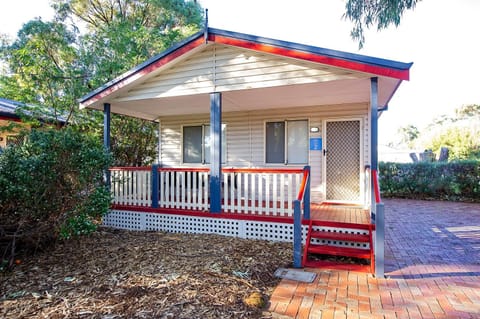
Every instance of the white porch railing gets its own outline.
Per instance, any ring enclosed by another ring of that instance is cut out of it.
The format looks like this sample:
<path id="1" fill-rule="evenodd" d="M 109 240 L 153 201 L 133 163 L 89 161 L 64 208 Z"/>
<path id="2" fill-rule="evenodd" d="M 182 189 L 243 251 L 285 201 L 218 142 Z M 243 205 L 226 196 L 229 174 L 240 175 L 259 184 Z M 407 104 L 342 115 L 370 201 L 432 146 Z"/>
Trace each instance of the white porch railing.
<path id="1" fill-rule="evenodd" d="M 163 208 L 186 209 L 190 210 L 205 211 L 209 211 L 209 201 L 208 182 L 209 169 L 179 168 L 158 168 L 159 178 L 159 200 L 158 207 Z"/>
<path id="2" fill-rule="evenodd" d="M 303 175 L 303 169 L 232 169 L 222 169 L 223 177 L 223 211 L 234 213 L 254 214 L 272 216 L 293 216 L 293 201 L 298 193 Z"/>
<path id="3" fill-rule="evenodd" d="M 209 211 L 210 207 L 209 196 L 209 169 L 183 168 L 157 168 L 154 177 L 158 174 L 158 204 L 152 203 L 155 197 L 151 195 L 154 187 L 151 167 L 117 167 L 111 169 L 111 187 L 114 205 L 121 205 L 147 207 L 149 206 L 165 208 L 200 211 Z M 304 169 L 247 169 L 225 168 L 222 171 L 222 210 L 229 213 L 262 215 L 267 216 L 293 216 L 293 201 L 300 190 Z"/>
<path id="4" fill-rule="evenodd" d="M 151 186 L 151 167 L 116 167 L 110 169 L 111 175 L 111 191 L 113 199 L 113 204 L 121 205 L 125 205 L 146 207 L 151 205 L 151 195 L 152 191 Z"/>

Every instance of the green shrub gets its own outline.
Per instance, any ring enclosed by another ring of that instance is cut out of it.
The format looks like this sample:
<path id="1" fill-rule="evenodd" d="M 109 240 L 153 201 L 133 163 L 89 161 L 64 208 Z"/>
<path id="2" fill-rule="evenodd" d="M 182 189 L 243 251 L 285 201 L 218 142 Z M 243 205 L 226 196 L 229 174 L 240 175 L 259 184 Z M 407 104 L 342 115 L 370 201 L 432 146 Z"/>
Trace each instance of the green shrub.
<path id="1" fill-rule="evenodd" d="M 0 220 L 6 237 L 10 236 L 13 241 L 9 243 L 10 249 L 21 242 L 25 245 L 32 244 L 37 247 L 60 238 L 66 238 L 89 233 L 96 229 L 96 221 L 108 210 L 110 203 L 110 194 L 103 182 L 103 172 L 110 164 L 111 160 L 101 143 L 91 136 L 79 133 L 70 127 L 60 130 L 33 130 L 25 135 L 25 143 L 12 147 L 7 147 L 0 156 Z"/>
<path id="2" fill-rule="evenodd" d="M 450 163 L 436 162 L 430 163 L 426 162 L 412 163 L 380 163 L 379 168 L 379 175 L 381 192 L 384 197 L 390 197 L 443 200 L 460 201 L 471 201 L 480 202 L 480 162 L 476 161 L 459 161 Z"/>

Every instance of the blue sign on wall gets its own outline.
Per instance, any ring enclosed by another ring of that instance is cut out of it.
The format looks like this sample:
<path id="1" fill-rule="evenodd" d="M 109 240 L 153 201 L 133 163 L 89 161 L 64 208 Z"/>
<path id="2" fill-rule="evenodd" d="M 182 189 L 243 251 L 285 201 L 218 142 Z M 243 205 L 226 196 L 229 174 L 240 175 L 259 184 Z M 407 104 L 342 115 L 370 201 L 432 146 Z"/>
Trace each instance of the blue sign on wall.
<path id="1" fill-rule="evenodd" d="M 310 138 L 310 150 L 317 150 L 321 151 L 322 149 L 322 138 Z"/>

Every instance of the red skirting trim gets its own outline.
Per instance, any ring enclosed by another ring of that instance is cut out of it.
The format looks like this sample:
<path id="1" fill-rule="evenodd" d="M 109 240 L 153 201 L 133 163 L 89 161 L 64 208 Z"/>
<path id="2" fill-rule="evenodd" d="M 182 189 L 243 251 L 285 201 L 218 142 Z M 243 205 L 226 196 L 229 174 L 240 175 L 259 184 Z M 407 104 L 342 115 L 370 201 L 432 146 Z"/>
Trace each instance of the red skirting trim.
<path id="1" fill-rule="evenodd" d="M 268 222 L 284 223 L 288 223 L 293 224 L 293 217 L 273 216 L 266 216 L 249 214 L 241 213 L 230 213 L 226 212 L 216 213 L 211 213 L 207 211 L 200 211 L 186 210 L 170 208 L 158 208 L 146 207 L 123 205 L 112 205 L 110 209 L 131 211 L 147 213 L 169 214 L 174 215 L 182 215 L 198 217 L 215 218 L 238 220 L 246 220 Z"/>

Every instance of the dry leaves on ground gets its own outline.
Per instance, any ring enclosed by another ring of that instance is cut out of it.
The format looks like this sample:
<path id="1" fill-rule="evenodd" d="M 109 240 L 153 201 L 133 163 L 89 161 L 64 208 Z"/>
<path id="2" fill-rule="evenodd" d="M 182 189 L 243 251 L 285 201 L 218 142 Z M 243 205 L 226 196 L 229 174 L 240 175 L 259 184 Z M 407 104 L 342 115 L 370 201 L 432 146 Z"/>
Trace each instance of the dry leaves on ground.
<path id="1" fill-rule="evenodd" d="M 22 261 L 12 272 L 0 275 L 0 317 L 5 318 L 225 318 L 261 318 L 270 316 L 258 306 L 267 300 L 279 279 L 272 277 L 277 268 L 290 266 L 292 259 L 292 244 L 253 240 L 248 240 L 209 234 L 176 234 L 157 232 L 136 232 L 103 228 L 90 236 L 60 243 L 50 251 L 41 253 Z"/>

